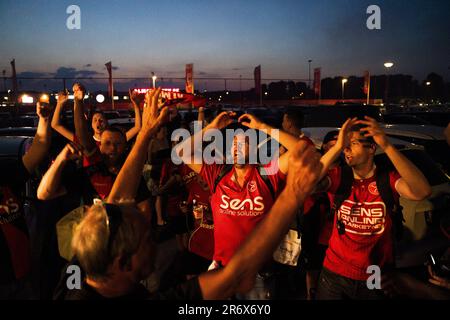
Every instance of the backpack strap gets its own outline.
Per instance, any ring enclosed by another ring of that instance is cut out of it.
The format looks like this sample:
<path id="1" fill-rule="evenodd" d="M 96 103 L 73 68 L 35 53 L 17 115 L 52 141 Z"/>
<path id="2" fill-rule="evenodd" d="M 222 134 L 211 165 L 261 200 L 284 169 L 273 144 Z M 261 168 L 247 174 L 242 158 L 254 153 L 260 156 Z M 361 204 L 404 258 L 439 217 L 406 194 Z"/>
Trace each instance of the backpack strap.
<path id="1" fill-rule="evenodd" d="M 347 165 L 341 165 L 341 172 L 340 183 L 335 194 L 334 201 L 330 208 L 330 215 L 334 216 L 337 212 L 344 201 L 350 196 L 354 178 L 352 169 Z"/>
<path id="2" fill-rule="evenodd" d="M 391 215 L 393 223 L 393 230 L 395 237 L 398 241 L 402 239 L 403 233 L 403 220 L 402 208 L 399 203 L 395 200 L 392 188 L 391 187 L 389 177 L 389 171 L 379 167 L 377 167 L 376 183 L 378 191 L 384 203 L 385 203 L 386 209 Z"/>
<path id="3" fill-rule="evenodd" d="M 225 175 L 232 170 L 233 166 L 230 164 L 225 164 L 220 171 L 218 176 L 216 178 L 214 182 L 214 184 L 213 188 L 212 193 L 215 193 L 216 191 L 217 186 Z"/>
<path id="4" fill-rule="evenodd" d="M 275 193 L 274 188 L 270 180 L 264 167 L 259 165 L 258 170 L 258 171 L 262 179 L 268 188 L 272 197 L 273 200 L 275 200 Z M 214 182 L 213 191 L 213 193 L 215 193 L 218 185 L 224 176 L 232 170 L 233 166 L 233 165 L 229 164 L 225 164 L 222 168 L 219 173 Z"/>
<path id="5" fill-rule="evenodd" d="M 261 177 L 264 182 L 268 188 L 272 197 L 272 198 L 274 202 L 276 198 L 275 195 L 274 187 L 268 176 L 267 172 L 263 166 L 261 165 L 259 165 L 258 170 Z"/>

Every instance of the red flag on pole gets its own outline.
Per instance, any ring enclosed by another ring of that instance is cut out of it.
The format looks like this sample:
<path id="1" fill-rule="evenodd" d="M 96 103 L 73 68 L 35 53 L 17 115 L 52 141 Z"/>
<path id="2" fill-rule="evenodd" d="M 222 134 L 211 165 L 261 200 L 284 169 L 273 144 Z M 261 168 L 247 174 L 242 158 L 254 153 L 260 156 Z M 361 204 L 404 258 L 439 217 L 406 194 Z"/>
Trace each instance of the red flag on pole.
<path id="1" fill-rule="evenodd" d="M 316 96 L 320 99 L 321 91 L 321 68 L 315 68 L 314 71 L 314 92 Z"/>
<path id="2" fill-rule="evenodd" d="M 105 65 L 108 71 L 109 76 L 108 91 L 109 95 L 111 98 L 112 105 L 112 109 L 115 110 L 114 99 L 114 90 L 112 76 L 112 65 L 111 61 L 110 61 L 105 64 Z"/>
<path id="3" fill-rule="evenodd" d="M 366 94 L 367 98 L 367 104 L 369 104 L 370 94 L 370 73 L 369 71 L 365 71 L 364 74 L 364 93 Z"/>
<path id="4" fill-rule="evenodd" d="M 12 81 L 13 89 L 14 99 L 16 99 L 18 95 L 18 87 L 16 71 L 15 63 L 15 59 L 14 58 L 11 62 L 12 72 Z"/>
<path id="5" fill-rule="evenodd" d="M 186 80 L 185 85 L 185 89 L 187 94 L 188 93 L 193 94 L 194 92 L 193 72 L 193 64 L 186 64 L 185 75 Z"/>
<path id="6" fill-rule="evenodd" d="M 261 104 L 262 104 L 262 96 L 261 77 L 261 65 L 258 65 L 254 70 L 255 91 L 257 99 L 257 101 Z"/>
<path id="7" fill-rule="evenodd" d="M 112 75 L 112 65 L 111 61 L 110 61 L 105 64 L 105 65 L 108 71 L 109 79 L 108 88 L 108 92 L 109 96 L 113 96 L 113 92 Z"/>

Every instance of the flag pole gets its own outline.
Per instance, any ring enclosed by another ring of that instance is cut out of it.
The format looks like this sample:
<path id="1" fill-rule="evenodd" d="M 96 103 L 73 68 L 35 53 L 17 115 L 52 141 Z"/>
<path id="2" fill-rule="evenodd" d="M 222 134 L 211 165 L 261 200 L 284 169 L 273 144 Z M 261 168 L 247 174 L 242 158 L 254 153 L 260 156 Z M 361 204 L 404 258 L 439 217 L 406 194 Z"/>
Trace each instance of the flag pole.
<path id="1" fill-rule="evenodd" d="M 112 106 L 112 110 L 115 110 L 114 93 L 114 86 L 112 74 L 112 63 L 110 62 L 111 63 L 110 67 L 111 69 L 110 73 L 111 85 L 111 92 Z"/>

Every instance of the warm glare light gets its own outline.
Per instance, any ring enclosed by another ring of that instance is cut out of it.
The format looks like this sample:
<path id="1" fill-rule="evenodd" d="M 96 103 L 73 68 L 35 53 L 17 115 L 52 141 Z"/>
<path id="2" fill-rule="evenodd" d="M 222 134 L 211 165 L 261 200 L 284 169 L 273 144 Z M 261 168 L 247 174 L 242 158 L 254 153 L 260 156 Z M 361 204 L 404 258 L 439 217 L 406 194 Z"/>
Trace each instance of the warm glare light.
<path id="1" fill-rule="evenodd" d="M 96 101 L 99 103 L 103 103 L 105 100 L 105 99 L 104 95 L 100 94 L 99 93 L 96 97 Z"/>
<path id="2" fill-rule="evenodd" d="M 348 79 L 344 78 L 343 80 L 342 78 L 342 82 L 343 84 L 347 83 Z"/>
<path id="3" fill-rule="evenodd" d="M 384 65 L 386 68 L 390 68 L 393 67 L 394 63 L 392 62 L 385 62 Z"/>
<path id="4" fill-rule="evenodd" d="M 45 103 L 49 103 L 49 96 L 46 94 L 42 94 L 40 97 L 40 102 Z"/>
<path id="5" fill-rule="evenodd" d="M 431 84 L 430 80 L 429 82 L 428 80 L 426 83 L 427 86 L 430 86 Z"/>
<path id="6" fill-rule="evenodd" d="M 30 104 L 34 103 L 34 99 L 33 97 L 26 94 L 22 95 L 21 99 L 22 103 L 26 104 Z"/>
<path id="7" fill-rule="evenodd" d="M 118 96 L 114 96 L 113 99 L 114 100 L 116 101 L 120 99 L 119 98 Z"/>

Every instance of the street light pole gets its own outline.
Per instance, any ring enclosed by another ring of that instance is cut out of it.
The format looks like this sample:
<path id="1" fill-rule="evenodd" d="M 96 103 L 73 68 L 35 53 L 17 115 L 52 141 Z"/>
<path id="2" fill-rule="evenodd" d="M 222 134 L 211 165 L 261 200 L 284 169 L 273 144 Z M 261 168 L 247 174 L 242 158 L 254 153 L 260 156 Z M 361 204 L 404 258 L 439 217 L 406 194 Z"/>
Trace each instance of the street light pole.
<path id="1" fill-rule="evenodd" d="M 384 66 L 387 70 L 386 76 L 385 95 L 385 101 L 387 105 L 388 103 L 389 85 L 389 72 L 390 68 L 392 68 L 394 64 L 394 63 L 389 61 L 384 63 Z"/>
<path id="2" fill-rule="evenodd" d="M 157 77 L 154 73 L 153 71 L 152 73 L 152 77 L 153 85 L 153 89 L 155 89 L 156 81 Z"/>
<path id="3" fill-rule="evenodd" d="M 342 100 L 344 100 L 344 90 L 345 84 L 348 80 L 349 79 L 343 78 L 342 81 Z"/>
<path id="4" fill-rule="evenodd" d="M 242 79 L 242 75 L 240 75 L 239 78 L 239 82 L 240 98 L 240 108 L 242 109 L 243 100 L 242 93 L 242 82 L 241 84 Z"/>
<path id="5" fill-rule="evenodd" d="M 311 64 L 312 60 L 310 59 L 308 60 L 309 66 L 309 72 L 308 89 L 311 89 Z"/>
<path id="6" fill-rule="evenodd" d="M 3 76 L 4 88 L 5 93 L 7 91 L 6 86 L 6 70 L 3 70 L 2 72 Z"/>

